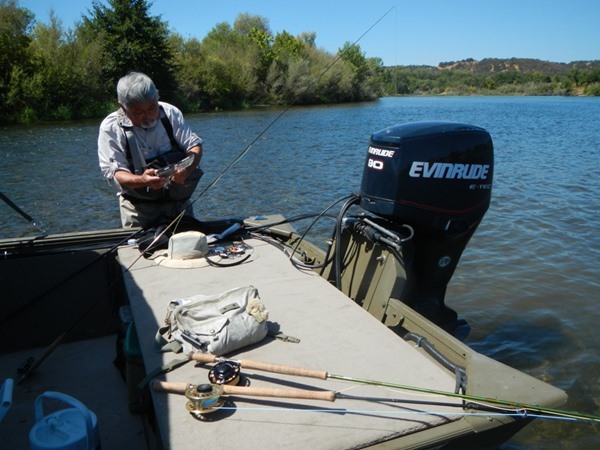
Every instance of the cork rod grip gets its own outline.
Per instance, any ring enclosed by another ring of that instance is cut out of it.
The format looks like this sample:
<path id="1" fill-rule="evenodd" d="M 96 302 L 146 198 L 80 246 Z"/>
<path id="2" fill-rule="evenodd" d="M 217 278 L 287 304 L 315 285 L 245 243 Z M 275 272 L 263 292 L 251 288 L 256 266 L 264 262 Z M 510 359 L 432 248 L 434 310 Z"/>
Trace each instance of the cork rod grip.
<path id="1" fill-rule="evenodd" d="M 327 372 L 284 365 L 281 365 L 263 362 L 248 360 L 241 360 L 241 367 L 275 373 L 294 376 L 306 377 L 326 380 L 328 376 Z"/>
<path id="2" fill-rule="evenodd" d="M 224 395 L 235 395 L 261 397 L 290 398 L 297 399 L 305 399 L 329 401 L 331 402 L 335 401 L 335 392 L 331 391 L 317 391 L 298 389 L 272 388 L 238 386 L 222 385 Z M 169 382 L 154 380 L 151 385 L 153 390 L 157 392 L 166 392 L 184 395 L 187 389 L 191 386 L 189 383 L 173 382 Z"/>
<path id="3" fill-rule="evenodd" d="M 289 398 L 298 399 L 303 399 L 320 400 L 333 402 L 335 399 L 335 392 L 331 391 L 316 391 L 299 389 L 277 388 L 272 388 L 250 387 L 223 385 L 224 394 L 231 395 L 237 395 L 263 397 Z"/>
<path id="4" fill-rule="evenodd" d="M 165 392 L 179 394 L 184 395 L 186 390 L 192 385 L 187 383 L 177 382 L 170 382 L 155 380 L 153 380 L 151 384 L 152 390 L 159 392 Z"/>
<path id="5" fill-rule="evenodd" d="M 328 373 L 324 371 L 308 369 L 285 365 L 281 365 L 244 359 L 235 362 L 239 363 L 241 367 L 249 369 L 259 370 L 273 373 L 277 373 L 286 375 L 306 377 L 326 380 L 328 377 Z M 191 358 L 196 361 L 203 363 L 212 363 L 216 362 L 227 361 L 227 359 L 214 356 L 215 355 L 200 353 L 192 353 Z"/>

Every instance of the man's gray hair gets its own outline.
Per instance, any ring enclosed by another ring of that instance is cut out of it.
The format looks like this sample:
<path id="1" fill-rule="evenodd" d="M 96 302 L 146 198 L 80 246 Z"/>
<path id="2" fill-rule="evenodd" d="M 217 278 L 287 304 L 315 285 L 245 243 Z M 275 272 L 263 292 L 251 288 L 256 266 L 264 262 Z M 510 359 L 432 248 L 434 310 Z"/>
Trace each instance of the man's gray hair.
<path id="1" fill-rule="evenodd" d="M 140 72 L 130 72 L 119 80 L 117 87 L 118 102 L 126 108 L 128 108 L 134 103 L 142 103 L 151 100 L 158 100 L 159 96 L 158 91 L 150 77 Z"/>

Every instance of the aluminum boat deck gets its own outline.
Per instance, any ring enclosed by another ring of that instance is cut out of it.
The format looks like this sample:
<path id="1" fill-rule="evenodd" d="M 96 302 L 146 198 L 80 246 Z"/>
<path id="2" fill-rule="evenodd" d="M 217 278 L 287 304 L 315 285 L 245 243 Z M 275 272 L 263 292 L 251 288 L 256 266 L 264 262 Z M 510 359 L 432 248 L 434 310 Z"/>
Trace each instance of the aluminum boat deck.
<path id="1" fill-rule="evenodd" d="M 122 247 L 118 255 L 125 272 L 125 280 L 146 370 L 151 371 L 182 355 L 156 352 L 154 340 L 158 327 L 162 325 L 170 300 L 201 294 L 216 294 L 241 286 L 254 285 L 270 314 L 269 321 L 277 324 L 284 334 L 298 338 L 300 343 L 287 342 L 269 337 L 258 344 L 225 356 L 321 370 L 334 374 L 453 392 L 455 385 L 454 374 L 442 369 L 416 349 L 414 343 L 407 343 L 314 272 L 298 270 L 277 246 L 258 239 L 246 240 L 251 256 L 245 263 L 229 267 L 205 266 L 191 269 L 169 268 L 141 258 L 136 247 Z M 461 417 L 460 400 L 437 397 L 427 397 L 365 384 L 357 384 L 331 379 L 321 380 L 242 369 L 243 379 L 255 387 L 294 388 L 334 391 L 371 400 L 338 398 L 333 402 L 306 400 L 229 396 L 224 408 L 198 419 L 188 413 L 185 396 L 156 392 L 152 393 L 158 431 L 164 447 L 169 449 L 222 448 L 225 442 L 237 442 L 236 448 L 271 448 L 284 446 L 289 449 L 319 448 L 324 449 L 361 448 L 392 441 L 399 437 L 457 420 Z M 159 377 L 163 381 L 197 384 L 207 383 L 210 366 L 189 363 Z M 415 400 L 450 403 L 457 406 L 418 404 Z M 222 259 L 222 265 L 235 262 Z"/>

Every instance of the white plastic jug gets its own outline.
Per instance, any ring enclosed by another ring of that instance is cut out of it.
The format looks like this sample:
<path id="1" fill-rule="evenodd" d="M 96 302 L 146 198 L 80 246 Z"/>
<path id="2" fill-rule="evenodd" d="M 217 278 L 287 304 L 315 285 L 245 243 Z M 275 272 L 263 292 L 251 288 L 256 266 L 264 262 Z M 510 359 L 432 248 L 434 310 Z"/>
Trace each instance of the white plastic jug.
<path id="1" fill-rule="evenodd" d="M 31 429 L 29 437 L 31 450 L 99 450 L 101 446 L 96 415 L 85 407 L 83 403 L 68 395 L 57 392 L 49 391 L 37 396 L 34 407 L 36 424 Z M 44 417 L 43 408 L 43 402 L 44 398 L 59 400 L 73 407 L 72 408 L 60 410 Z"/>

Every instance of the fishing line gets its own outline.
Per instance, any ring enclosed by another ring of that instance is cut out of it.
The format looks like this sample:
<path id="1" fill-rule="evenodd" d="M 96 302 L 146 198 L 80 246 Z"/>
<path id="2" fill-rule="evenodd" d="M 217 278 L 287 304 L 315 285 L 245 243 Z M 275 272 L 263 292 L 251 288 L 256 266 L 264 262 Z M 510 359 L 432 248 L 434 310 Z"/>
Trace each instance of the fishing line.
<path id="1" fill-rule="evenodd" d="M 187 383 L 169 382 L 154 380 L 151 384 L 151 389 L 156 392 L 162 392 L 183 395 L 194 403 L 193 411 L 188 408 L 189 412 L 203 415 L 222 408 L 224 402 L 221 397 L 226 396 L 259 397 L 273 399 L 296 399 L 333 402 L 338 399 L 364 401 L 388 405 L 392 409 L 384 410 L 353 410 L 330 408 L 313 409 L 309 411 L 350 413 L 351 412 L 369 414 L 398 415 L 436 415 L 442 417 L 452 416 L 505 417 L 509 416 L 522 419 L 545 418 L 556 420 L 563 420 L 587 422 L 599 422 L 600 417 L 522 404 L 518 407 L 513 406 L 510 410 L 489 405 L 483 405 L 483 411 L 468 411 L 468 409 L 477 410 L 479 405 L 471 403 L 452 403 L 436 401 L 410 400 L 398 398 L 347 395 L 340 392 L 321 390 L 241 386 L 222 384 L 209 384 L 195 385 Z M 403 405 L 435 406 L 450 408 L 460 408 L 462 411 L 430 411 L 412 408 Z M 305 407 L 281 408 L 287 411 L 308 411 Z M 308 372 L 320 372 L 295 368 L 294 369 Z M 246 361 L 253 364 L 266 364 L 257 362 Z M 491 399 L 498 402 L 506 402 L 502 400 Z M 444 391 L 436 391 L 439 395 Z M 218 408 L 212 407 L 218 403 Z M 529 408 L 533 406 L 538 409 Z M 210 400 L 209 404 L 204 403 Z M 232 409 L 241 409 L 236 407 Z"/>
<path id="2" fill-rule="evenodd" d="M 200 192 L 194 199 L 189 202 L 191 207 L 210 189 L 224 176 L 227 171 L 236 164 L 249 152 L 256 142 L 260 139 L 288 112 L 301 96 L 308 88 L 308 85 L 297 93 L 284 109 L 280 111 L 278 115 L 252 139 L 250 143 L 207 185 Z M 374 23 L 343 51 L 338 53 L 337 57 L 321 72 L 316 81 L 319 82 L 330 69 L 354 47 L 396 7 L 395 4 L 381 16 Z M 174 220 L 174 222 L 182 219 L 184 212 L 182 211 Z M 159 239 L 155 239 L 149 248 L 158 240 Z"/>
<path id="3" fill-rule="evenodd" d="M 244 157 L 258 140 L 282 118 L 291 108 L 308 87 L 298 93 L 286 107 L 259 133 L 255 137 L 246 148 L 223 169 L 212 182 L 207 185 L 194 199 L 190 201 L 189 208 L 198 200 L 222 178 L 227 171 Z M 317 79 L 318 81 L 352 48 L 397 6 L 393 6 L 378 19 L 343 52 L 339 52 L 338 56 L 324 69 Z M 89 312 L 91 308 L 78 319 L 74 325 L 56 339 L 40 358 L 33 363 L 33 368 L 37 368 L 62 341 L 68 332 L 74 328 Z M 146 231 L 155 224 L 151 224 L 133 233 L 108 251 L 76 273 L 79 273 L 87 268 L 107 255 L 116 251 L 122 244 L 130 239 L 134 239 L 139 233 Z M 184 209 L 150 244 L 146 249 L 146 252 L 153 247 L 172 225 L 175 230 L 185 214 Z M 72 276 L 56 285 L 48 291 L 42 294 L 19 310 L 1 321 L 0 323 L 4 322 L 39 299 L 42 298 L 62 285 L 72 278 Z M 35 225 L 33 218 L 27 214 L 0 192 L 1 198 L 16 211 L 29 221 Z M 141 255 L 108 287 L 110 288 L 123 277 L 126 272 L 143 256 Z M 25 378 L 33 369 L 29 369 L 21 376 L 21 380 Z M 101 297 L 91 305 L 95 306 Z"/>
<path id="4" fill-rule="evenodd" d="M 227 171 L 236 164 L 249 152 L 256 142 L 260 139 L 288 112 L 301 96 L 308 88 L 308 85 L 297 93 L 284 109 L 280 111 L 276 117 L 254 137 L 250 143 L 207 185 L 202 189 L 198 195 L 191 201 L 189 206 L 193 206 L 196 202 L 224 176 Z M 321 72 L 316 81 L 320 81 L 327 72 L 368 34 L 371 30 L 389 14 L 396 6 L 394 5 L 380 17 L 364 32 L 342 52 L 338 52 L 337 57 Z M 180 221 L 184 214 L 184 209 L 172 222 Z M 149 248 L 159 240 L 155 239 Z"/>
<path id="5" fill-rule="evenodd" d="M 219 173 L 215 179 L 204 188 L 191 202 L 192 205 L 219 181 L 228 170 L 245 156 L 256 142 L 269 130 L 288 112 L 301 96 L 308 88 L 308 85 L 298 92 L 289 103 L 266 127 L 261 130 L 241 153 L 235 158 Z M 343 52 L 339 52 L 336 58 L 321 72 L 316 81 L 319 82 L 328 71 L 354 47 L 380 22 L 397 6 L 394 5 L 378 19 L 363 33 Z"/>
<path id="6" fill-rule="evenodd" d="M 269 407 L 270 406 L 256 407 L 221 406 L 218 410 L 231 411 L 278 412 L 305 413 L 325 413 L 342 414 L 370 414 L 393 415 L 430 415 L 443 416 L 478 417 L 490 418 L 495 417 L 511 417 L 523 419 L 531 418 L 534 419 L 542 419 L 559 421 L 580 422 L 589 422 L 589 419 L 583 419 L 550 415 L 528 413 L 524 414 L 519 412 L 509 413 L 504 413 L 494 412 L 484 413 L 463 411 L 459 412 L 445 411 L 395 411 L 359 409 L 329 408 L 301 408 Z"/>
<path id="7" fill-rule="evenodd" d="M 0 325 L 15 317 L 29 307 L 34 305 L 43 298 L 56 290 L 65 284 L 90 267 L 94 265 L 114 252 L 120 247 L 131 239 L 134 238 L 144 230 L 140 229 L 129 235 L 115 244 L 106 251 L 65 278 L 35 297 L 27 303 L 20 307 L 14 310 L 8 315 L 0 319 Z"/>
<path id="8" fill-rule="evenodd" d="M 509 408 L 527 414 L 536 413 L 554 415 L 596 422 L 600 422 L 600 416 L 559 409 L 512 401 L 480 396 L 400 384 L 341 375 L 332 374 L 326 371 L 270 363 L 250 360 L 235 360 L 208 354 L 195 352 L 188 354 L 190 358 L 198 362 L 203 363 L 234 362 L 242 367 L 276 373 L 326 380 L 331 379 L 360 384 L 390 388 L 454 398 L 465 400 L 488 407 L 494 407 L 499 406 Z"/>

